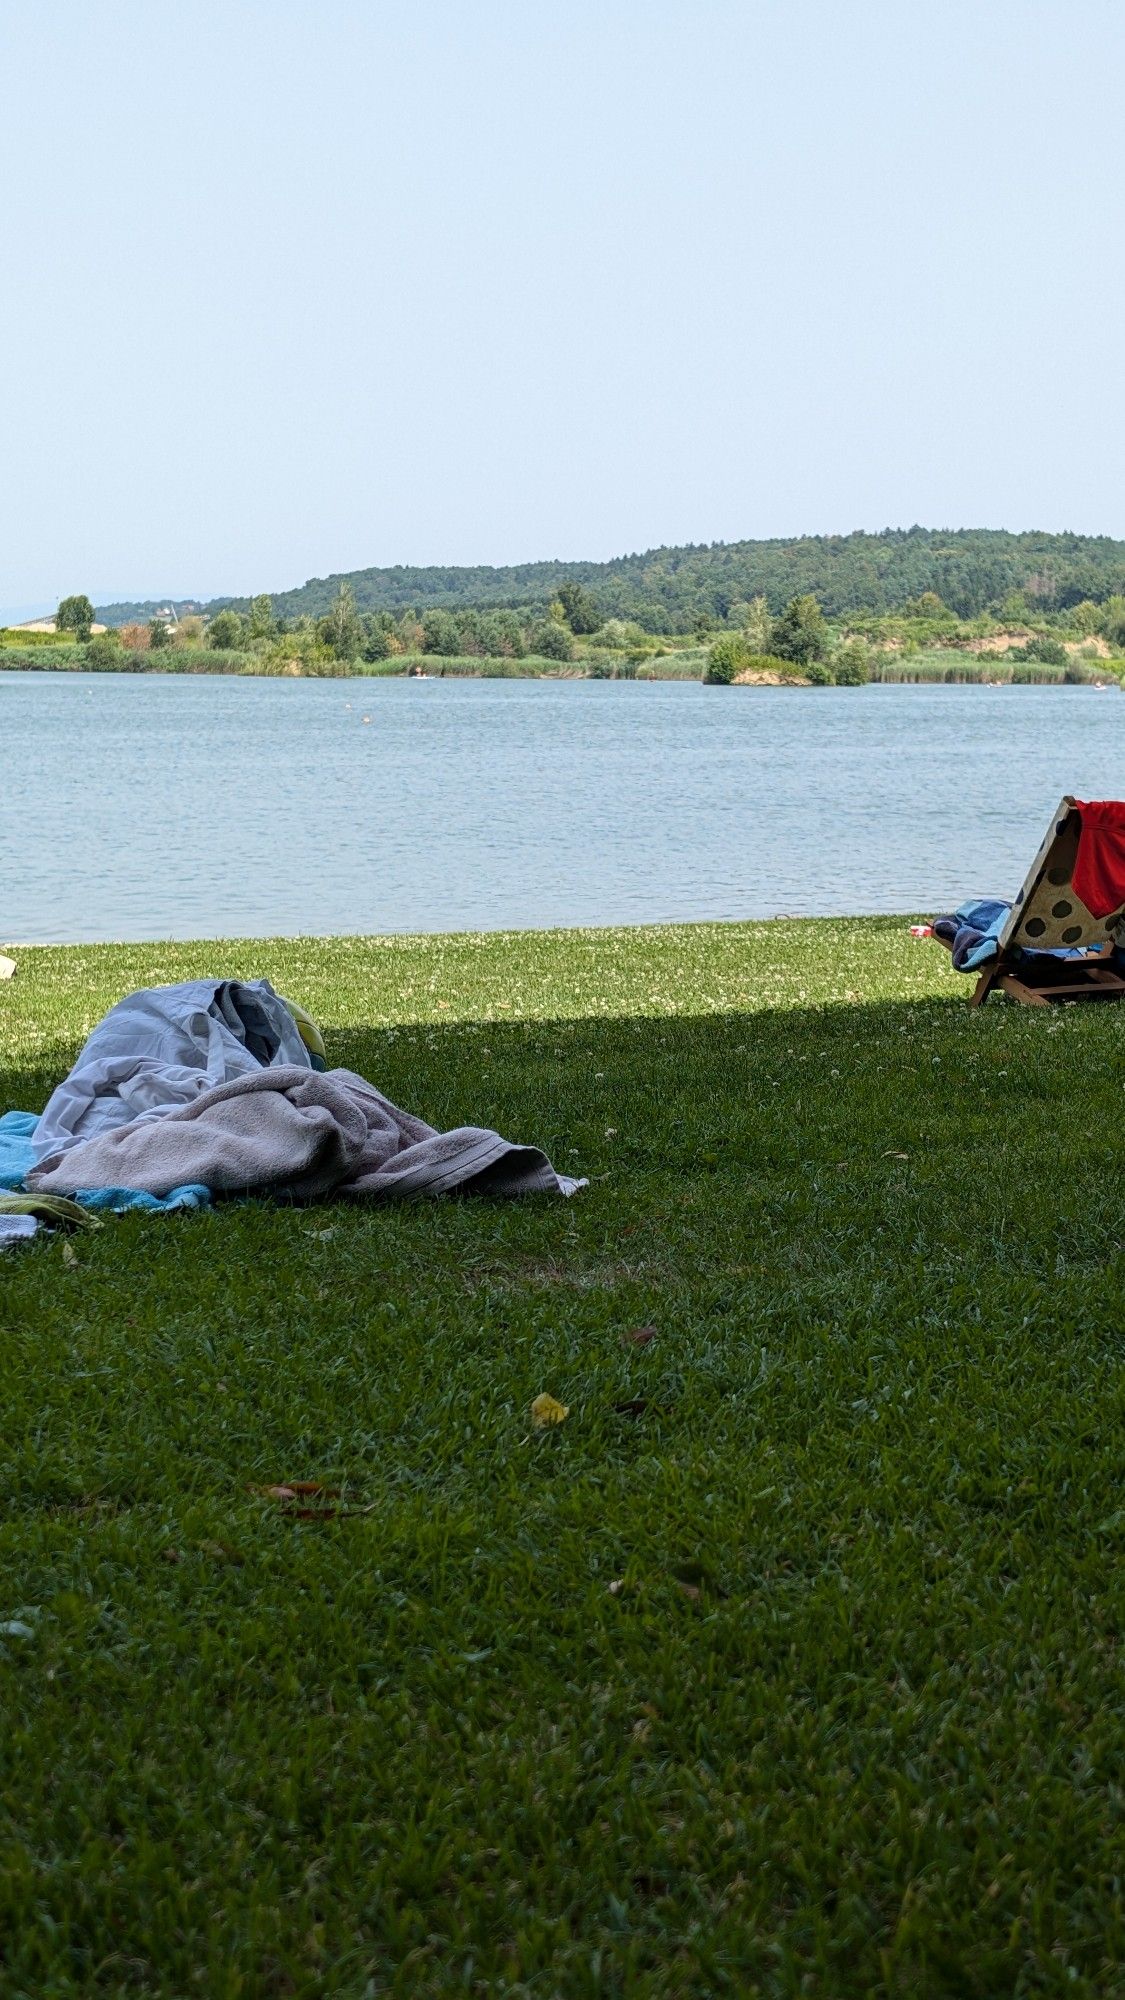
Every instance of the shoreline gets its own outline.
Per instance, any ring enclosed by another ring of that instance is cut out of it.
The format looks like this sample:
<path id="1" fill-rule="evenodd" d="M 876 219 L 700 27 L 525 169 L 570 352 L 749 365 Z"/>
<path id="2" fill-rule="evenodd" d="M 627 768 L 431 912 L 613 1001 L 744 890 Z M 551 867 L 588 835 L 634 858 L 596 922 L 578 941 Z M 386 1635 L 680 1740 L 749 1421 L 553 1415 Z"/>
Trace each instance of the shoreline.
<path id="1" fill-rule="evenodd" d="M 735 688 L 763 688 L 824 693 L 834 688 L 852 694 L 859 690 L 832 682 L 820 683 L 800 675 L 754 674 L 726 683 L 707 682 L 702 674 L 658 671 L 654 663 L 593 673 L 577 668 L 548 671 L 449 669 L 438 666 L 421 674 L 405 671 L 352 671 L 328 674 L 280 673 L 250 668 L 153 666 L 105 669 L 81 665 L 5 661 L 0 650 L 0 675 L 117 680 L 149 679 L 297 681 L 370 684 L 385 681 L 518 681 L 561 683 L 620 682 L 708 687 L 719 693 Z M 862 687 L 1078 688 L 1125 691 L 1125 681 L 1112 671 L 1099 676 L 1092 661 L 1088 675 L 1008 673 L 999 675 L 968 671 L 872 673 Z"/>
<path id="2" fill-rule="evenodd" d="M 0 951 L 13 954 L 76 952 L 180 952 L 314 948 L 329 950 L 439 950 L 443 945 L 516 946 L 525 941 L 626 941 L 655 940 L 674 934 L 730 933 L 737 930 L 772 932 L 780 926 L 877 926 L 896 936 L 900 926 L 908 936 L 910 924 L 931 921 L 930 911 L 909 910 L 845 914 L 780 912 L 760 917 L 674 919 L 633 924 L 602 924 L 430 931 L 326 932 L 197 935 L 190 937 L 92 938 L 57 941 L 0 938 Z"/>

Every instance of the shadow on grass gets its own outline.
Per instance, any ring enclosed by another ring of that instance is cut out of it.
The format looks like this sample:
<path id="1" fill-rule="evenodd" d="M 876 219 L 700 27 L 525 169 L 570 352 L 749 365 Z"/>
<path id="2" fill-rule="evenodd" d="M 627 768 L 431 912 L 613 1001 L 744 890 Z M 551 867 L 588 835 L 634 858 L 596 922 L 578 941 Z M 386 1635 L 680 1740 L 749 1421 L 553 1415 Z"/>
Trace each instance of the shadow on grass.
<path id="1" fill-rule="evenodd" d="M 673 1216 L 681 1250 L 649 1261 L 670 1271 L 682 1256 L 735 1268 L 766 1258 L 836 1271 L 856 1264 L 921 1274 L 931 1265 L 964 1270 L 997 1258 L 1042 1272 L 1056 1260 L 1089 1268 L 1118 1253 L 1123 1228 L 1113 1189 L 1117 1166 L 1116 1111 L 1123 1071 L 1113 1008 L 1022 1009 L 1000 1001 L 974 1012 L 961 997 L 701 1015 L 426 1023 L 397 1027 L 327 1027 L 329 1064 L 359 1070 L 395 1101 L 443 1129 L 464 1123 L 492 1126 L 514 1140 L 543 1146 L 560 1170 L 590 1175 L 592 1186 L 571 1208 L 594 1260 L 607 1265 L 615 1232 L 649 1222 L 660 1234 Z M 76 1051 L 61 1042 L 37 1050 L 32 1067 L 0 1072 L 2 1106 L 39 1109 Z"/>

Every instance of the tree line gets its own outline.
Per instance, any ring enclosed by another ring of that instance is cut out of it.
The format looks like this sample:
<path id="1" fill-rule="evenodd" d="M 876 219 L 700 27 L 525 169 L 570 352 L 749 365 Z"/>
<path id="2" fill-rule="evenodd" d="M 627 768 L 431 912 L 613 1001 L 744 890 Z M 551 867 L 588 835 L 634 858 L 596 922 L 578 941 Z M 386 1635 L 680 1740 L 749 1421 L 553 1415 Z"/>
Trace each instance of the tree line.
<path id="1" fill-rule="evenodd" d="M 342 584 L 351 590 L 359 617 L 379 612 L 418 619 L 430 611 L 512 611 L 526 631 L 544 619 L 564 586 L 572 583 L 588 592 L 602 619 L 630 620 L 648 632 L 676 635 L 738 626 L 745 607 L 762 595 L 775 617 L 798 595 L 815 595 L 829 618 L 893 614 L 927 594 L 935 594 L 957 619 L 997 614 L 1016 597 L 1039 613 L 1064 613 L 1080 603 L 1125 594 L 1125 542 L 1105 537 L 973 529 L 912 529 L 665 547 L 595 563 L 544 562 L 505 567 L 413 567 L 371 568 L 307 582 L 301 588 L 272 595 L 274 615 L 282 621 L 329 616 Z M 108 625 L 147 621 L 159 607 L 152 602 L 108 604 L 98 614 Z M 250 598 L 222 598 L 197 607 L 208 618 L 225 608 L 249 616 Z"/>
<path id="2" fill-rule="evenodd" d="M 87 594 L 64 597 L 55 616 L 58 631 L 91 644 L 93 664 L 111 665 L 115 653 L 139 654 L 169 648 L 263 657 L 279 671 L 334 671 L 362 660 L 371 664 L 420 655 L 519 661 L 531 657 L 561 663 L 580 657 L 597 672 L 596 653 L 622 655 L 637 663 L 677 637 L 655 638 L 639 622 L 607 617 L 593 593 L 576 577 L 566 577 L 543 613 L 472 607 L 361 611 L 350 583 L 342 579 L 322 616 L 286 617 L 266 593 L 249 600 L 244 611 L 227 604 L 207 618 L 197 613 L 175 618 L 163 613 L 125 624 L 91 639 L 94 609 Z M 696 639 L 711 646 L 707 678 L 726 681 L 785 662 L 815 679 L 863 680 L 867 643 L 908 651 L 943 646 L 956 648 L 1003 630 L 1027 630 L 1027 642 L 1018 658 L 1062 665 L 1067 657 L 1064 642 L 1104 639 L 1115 653 L 1125 652 L 1125 591 L 1050 611 L 1024 591 L 1008 591 L 996 614 L 986 612 L 966 621 L 935 592 L 926 590 L 893 613 L 862 610 L 831 621 L 815 592 L 797 592 L 775 613 L 765 593 L 731 605 L 722 620 L 700 614 L 693 626 Z M 832 672 L 822 664 L 832 652 Z"/>

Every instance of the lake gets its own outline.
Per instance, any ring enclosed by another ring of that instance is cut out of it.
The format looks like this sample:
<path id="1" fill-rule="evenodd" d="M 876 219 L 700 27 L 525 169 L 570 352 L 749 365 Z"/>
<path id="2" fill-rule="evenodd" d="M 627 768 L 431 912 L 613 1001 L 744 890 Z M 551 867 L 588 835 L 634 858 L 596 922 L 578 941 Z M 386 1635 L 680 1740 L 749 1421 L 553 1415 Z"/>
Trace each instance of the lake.
<path id="1" fill-rule="evenodd" d="M 1125 700 L 1117 689 L 872 686 L 863 689 L 705 688 L 697 684 L 512 680 L 325 680 L 0 673 L 0 942 L 494 929 L 950 908 L 969 893 L 1014 894 L 1061 793 L 1100 798 L 1125 793 Z"/>

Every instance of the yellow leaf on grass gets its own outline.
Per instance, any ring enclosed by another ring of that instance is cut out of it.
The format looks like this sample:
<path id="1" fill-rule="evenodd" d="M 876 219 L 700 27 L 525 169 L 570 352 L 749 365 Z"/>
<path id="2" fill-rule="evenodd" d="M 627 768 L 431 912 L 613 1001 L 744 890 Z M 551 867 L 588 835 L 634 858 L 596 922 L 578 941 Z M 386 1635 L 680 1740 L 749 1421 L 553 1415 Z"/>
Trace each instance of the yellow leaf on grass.
<path id="1" fill-rule="evenodd" d="M 569 1406 L 560 1402 L 548 1393 L 540 1393 L 531 1404 L 531 1416 L 536 1427 L 543 1427 L 562 1423 L 569 1414 Z"/>

